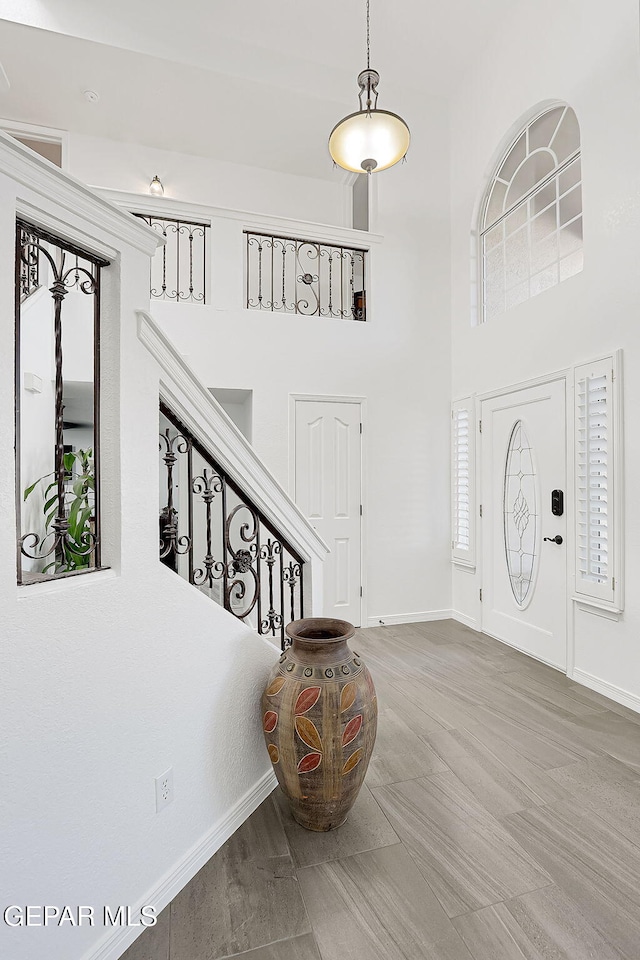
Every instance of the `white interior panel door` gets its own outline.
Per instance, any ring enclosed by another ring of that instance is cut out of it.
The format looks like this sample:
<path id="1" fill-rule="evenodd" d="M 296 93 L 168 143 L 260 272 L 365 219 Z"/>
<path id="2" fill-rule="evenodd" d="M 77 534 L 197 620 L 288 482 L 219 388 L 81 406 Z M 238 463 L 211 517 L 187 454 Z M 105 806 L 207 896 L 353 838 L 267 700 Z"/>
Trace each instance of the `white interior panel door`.
<path id="1" fill-rule="evenodd" d="M 564 379 L 483 401 L 482 407 L 482 518 L 483 590 L 482 622 L 484 631 L 551 665 L 566 670 L 567 659 L 566 646 L 566 424 Z M 563 513 L 559 514 L 558 495 L 552 496 L 554 491 L 563 491 Z"/>
<path id="2" fill-rule="evenodd" d="M 343 402 L 295 400 L 295 498 L 298 505 L 330 548 L 324 571 L 324 616 L 348 620 L 356 626 L 360 626 L 361 538 L 361 436 L 360 432 L 361 412 L 359 403 Z"/>

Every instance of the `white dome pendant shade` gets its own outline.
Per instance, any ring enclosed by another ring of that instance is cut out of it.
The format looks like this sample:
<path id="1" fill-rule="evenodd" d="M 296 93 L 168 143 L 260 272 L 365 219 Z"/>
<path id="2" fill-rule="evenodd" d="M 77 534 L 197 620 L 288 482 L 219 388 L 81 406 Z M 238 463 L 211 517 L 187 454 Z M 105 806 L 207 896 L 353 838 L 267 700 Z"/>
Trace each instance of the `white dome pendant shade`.
<path id="1" fill-rule="evenodd" d="M 378 72 L 370 68 L 369 5 L 371 0 L 367 0 L 367 68 L 358 75 L 360 110 L 343 118 L 333 129 L 329 138 L 329 152 L 334 162 L 341 167 L 352 172 L 369 174 L 387 169 L 405 157 L 410 144 L 410 131 L 404 120 L 397 114 L 377 108 L 378 94 L 377 87 L 380 77 Z M 363 96 L 366 90 L 366 106 L 363 106 Z"/>
<path id="2" fill-rule="evenodd" d="M 384 110 L 372 109 L 359 111 L 346 117 L 338 123 L 331 133 L 329 140 L 329 151 L 334 162 L 343 168 L 356 173 L 371 173 L 387 169 L 404 158 L 410 145 L 410 132 L 405 122 L 396 114 Z"/>

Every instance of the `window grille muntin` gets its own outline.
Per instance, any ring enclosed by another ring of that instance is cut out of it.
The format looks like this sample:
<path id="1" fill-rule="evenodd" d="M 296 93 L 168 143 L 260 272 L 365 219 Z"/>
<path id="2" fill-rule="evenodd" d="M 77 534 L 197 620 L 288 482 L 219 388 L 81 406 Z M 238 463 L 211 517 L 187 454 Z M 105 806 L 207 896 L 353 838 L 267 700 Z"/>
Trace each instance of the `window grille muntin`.
<path id="1" fill-rule="evenodd" d="M 100 306 L 101 270 L 109 262 L 39 227 L 18 219 L 16 223 L 15 340 L 15 371 L 17 579 L 20 584 L 84 573 L 101 567 L 100 512 Z M 28 410 L 30 395 L 45 393 L 40 407 Z M 76 449 L 79 432 L 91 441 Z M 88 419 L 81 423 L 69 421 L 79 413 Z M 30 368 L 36 355 L 39 374 Z M 70 377 L 66 358 L 72 356 Z"/>
<path id="2" fill-rule="evenodd" d="M 583 266 L 582 243 L 582 202 L 579 128 L 575 114 L 570 107 L 556 107 L 535 118 L 516 139 L 504 158 L 488 192 L 481 219 L 480 241 L 483 320 L 489 320 L 581 271 Z"/>

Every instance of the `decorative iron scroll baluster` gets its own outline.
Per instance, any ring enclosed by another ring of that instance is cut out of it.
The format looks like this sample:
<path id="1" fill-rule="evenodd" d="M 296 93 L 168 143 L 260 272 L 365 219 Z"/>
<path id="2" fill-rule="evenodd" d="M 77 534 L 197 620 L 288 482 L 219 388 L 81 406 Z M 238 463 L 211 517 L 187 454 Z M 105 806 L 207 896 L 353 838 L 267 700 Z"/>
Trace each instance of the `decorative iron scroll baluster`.
<path id="1" fill-rule="evenodd" d="M 282 575 L 283 584 L 287 584 L 290 589 L 290 602 L 291 620 L 295 620 L 295 596 L 298 582 L 302 588 L 301 579 L 301 566 L 299 563 L 291 562 L 284 569 Z M 302 597 L 301 592 L 299 597 Z"/>
<path id="2" fill-rule="evenodd" d="M 175 267 L 176 273 L 175 290 L 172 295 L 172 297 L 179 301 L 182 297 L 182 294 L 180 280 L 180 238 L 182 231 L 179 223 L 174 227 L 168 228 L 175 233 L 176 241 L 176 263 Z M 188 299 L 188 295 L 184 295 L 184 299 Z"/>
<path id="3" fill-rule="evenodd" d="M 216 494 L 222 493 L 223 479 L 216 473 L 212 473 L 205 468 L 202 475 L 194 479 L 190 488 L 193 494 L 199 495 L 205 504 L 206 516 L 206 554 L 203 561 L 203 565 L 192 572 L 191 582 L 199 586 L 205 584 L 213 586 L 213 580 L 219 580 L 224 574 L 224 564 L 220 561 L 216 561 L 212 551 L 212 504 Z M 192 497 L 188 497 L 191 513 L 193 512 Z"/>
<path id="4" fill-rule="evenodd" d="M 350 257 L 350 264 L 351 268 L 349 284 L 351 285 L 349 290 L 351 303 L 355 305 L 355 284 L 354 280 L 355 274 L 355 253 L 352 253 Z M 354 313 L 354 320 L 355 318 L 355 311 Z"/>
<path id="5" fill-rule="evenodd" d="M 246 231 L 246 308 L 297 314 L 307 316 L 319 316 L 366 321 L 365 299 L 365 266 L 367 251 L 363 249 Z M 345 262 L 351 266 L 350 277 L 347 282 L 344 268 Z M 275 258 L 281 254 L 281 273 Z"/>
<path id="6" fill-rule="evenodd" d="M 259 521 L 255 510 L 244 502 L 234 508 L 225 519 L 225 539 L 228 554 L 232 557 L 227 566 L 227 586 L 225 598 L 225 607 L 241 619 L 249 616 L 257 603 L 260 586 L 258 561 L 259 553 Z M 243 510 L 248 513 L 250 520 L 240 524 L 236 534 L 241 542 L 234 548 L 234 539 L 233 521 L 238 516 L 242 516 Z M 249 587 L 247 583 L 242 576 L 249 576 Z"/>
<path id="7" fill-rule="evenodd" d="M 160 511 L 160 559 L 182 575 L 238 618 L 244 620 L 261 634 L 280 638 L 282 647 L 286 643 L 284 629 L 289 620 L 303 616 L 302 576 L 303 562 L 295 550 L 275 531 L 270 523 L 165 404 L 161 402 L 161 463 L 166 483 L 165 503 Z M 188 554 L 188 568 L 180 565 L 179 556 Z M 188 533 L 182 531 L 180 521 L 186 517 Z"/>
<path id="8" fill-rule="evenodd" d="M 260 623 L 260 633 L 265 634 L 270 633 L 275 636 L 277 630 L 283 626 L 283 607 L 280 603 L 280 613 L 276 612 L 274 598 L 274 566 L 282 553 L 282 544 L 277 540 L 269 538 L 266 544 L 261 547 L 260 558 L 266 563 L 268 576 L 268 589 L 269 607 L 267 615 Z"/>
<path id="9" fill-rule="evenodd" d="M 207 233 L 210 228 L 208 224 L 146 214 L 135 214 L 160 234 L 166 240 L 151 265 L 150 295 L 152 299 L 160 299 L 178 302 L 206 303 L 207 269 Z M 167 282 L 168 276 L 175 276 L 175 288 L 171 289 Z M 186 247 L 180 244 L 181 237 L 188 240 Z"/>
<path id="10" fill-rule="evenodd" d="M 162 247 L 162 277 L 161 292 L 157 293 L 152 285 L 151 287 L 150 293 L 152 297 L 165 298 L 167 289 L 166 278 L 167 266 L 166 262 L 167 246 L 165 242 Z M 166 231 L 163 230 L 163 235 L 166 239 Z"/>
<path id="11" fill-rule="evenodd" d="M 53 558 L 41 571 L 29 571 L 29 579 L 37 579 L 53 568 L 56 575 L 100 566 L 99 493 L 99 389 L 100 269 L 109 263 L 35 226 L 18 220 L 16 228 L 16 397 L 20 398 L 23 387 L 21 380 L 22 317 L 21 308 L 27 298 L 40 286 L 43 275 L 50 271 L 51 285 L 49 289 L 53 303 L 54 367 L 54 442 L 53 471 L 22 490 L 21 463 L 22 440 L 19 398 L 16 403 L 16 458 L 18 534 L 17 547 L 17 583 L 24 583 L 23 557 L 35 562 Z M 92 318 L 87 325 L 92 328 L 93 352 L 91 375 L 93 379 L 93 446 L 85 450 L 68 454 L 72 461 L 83 466 L 80 477 L 74 477 L 65 456 L 63 321 L 64 302 L 72 289 L 92 299 Z M 40 483 L 54 477 L 45 492 L 45 518 L 40 532 L 21 533 L 22 504 Z"/>
<path id="12" fill-rule="evenodd" d="M 160 559 L 163 560 L 171 555 L 177 556 L 185 554 L 189 551 L 191 544 L 191 539 L 189 535 L 179 536 L 178 527 L 178 512 L 174 506 L 174 484 L 173 473 L 178 458 L 177 454 L 190 454 L 190 440 L 179 434 L 171 437 L 169 427 L 159 435 L 166 448 L 162 458 L 166 467 L 167 491 L 167 502 L 160 514 Z M 160 447 L 162 451 L 162 442 Z"/>
<path id="13" fill-rule="evenodd" d="M 20 303 L 22 303 L 40 288 L 40 262 L 37 247 L 37 239 L 36 235 L 23 230 L 21 245 L 21 255 L 19 260 L 20 270 Z"/>
<path id="14" fill-rule="evenodd" d="M 279 556 L 279 575 L 280 593 L 279 602 L 283 620 L 284 620 L 285 608 L 284 583 L 284 564 L 283 551 L 280 549 Z"/>
<path id="15" fill-rule="evenodd" d="M 190 443 L 187 455 L 187 489 L 192 491 L 194 487 L 193 470 L 193 448 Z M 194 505 L 193 497 L 189 496 L 188 505 L 188 534 L 190 545 L 193 541 Z M 193 549 L 189 549 L 187 554 L 188 556 L 188 571 L 189 581 L 193 583 L 194 579 Z"/>

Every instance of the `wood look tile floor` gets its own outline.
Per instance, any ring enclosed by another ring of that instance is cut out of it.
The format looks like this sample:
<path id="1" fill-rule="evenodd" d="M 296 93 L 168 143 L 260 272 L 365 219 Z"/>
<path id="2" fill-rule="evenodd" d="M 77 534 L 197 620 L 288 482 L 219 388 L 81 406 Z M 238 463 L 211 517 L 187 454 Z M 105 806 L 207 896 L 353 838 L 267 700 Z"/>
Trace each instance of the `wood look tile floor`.
<path id="1" fill-rule="evenodd" d="M 640 960 L 640 716 L 502 644 L 450 620 L 358 631 L 357 643 L 376 681 L 380 708 L 379 734 L 366 782 L 346 825 L 328 834 L 312 834 L 295 824 L 278 789 L 190 882 L 125 954 L 123 960 L 462 960 Z"/>

